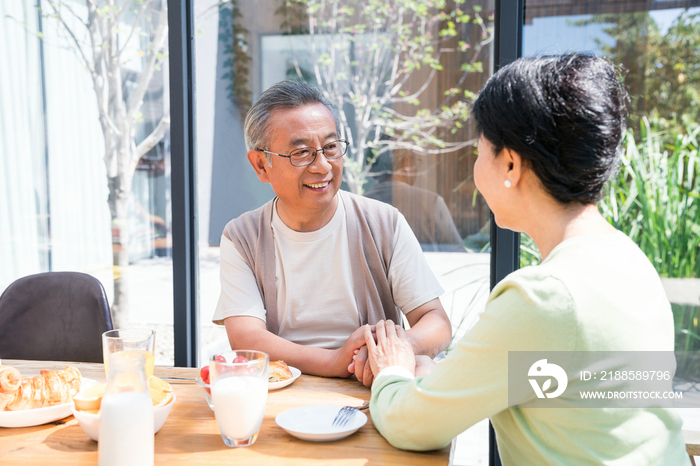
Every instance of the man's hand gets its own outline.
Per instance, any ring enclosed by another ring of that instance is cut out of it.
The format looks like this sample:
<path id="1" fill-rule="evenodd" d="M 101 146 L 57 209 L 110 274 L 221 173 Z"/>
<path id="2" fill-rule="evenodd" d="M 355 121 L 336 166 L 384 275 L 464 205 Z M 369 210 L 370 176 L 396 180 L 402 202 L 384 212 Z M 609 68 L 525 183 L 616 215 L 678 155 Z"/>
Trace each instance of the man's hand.
<path id="1" fill-rule="evenodd" d="M 328 370 L 337 377 L 348 377 L 352 375 L 351 367 L 352 365 L 354 355 L 365 345 L 365 335 L 364 337 L 365 325 L 355 330 L 346 341 L 342 347 L 336 350 L 334 350 L 332 356 L 328 362 L 329 365 Z"/>
<path id="2" fill-rule="evenodd" d="M 374 374 L 368 361 L 368 351 L 366 345 L 356 351 L 356 353 L 353 358 L 353 363 L 349 366 L 348 370 L 356 375 L 357 380 L 367 387 L 371 387 L 374 379 Z"/>
<path id="3" fill-rule="evenodd" d="M 354 352 L 353 361 L 348 368 L 348 371 L 355 374 L 358 381 L 362 383 L 367 387 L 371 387 L 374 377 L 369 363 L 368 362 L 368 352 L 366 346 L 363 346 Z M 376 327 L 371 324 L 370 329 L 376 341 Z M 364 335 L 363 337 L 363 344 L 364 342 Z"/>
<path id="4" fill-rule="evenodd" d="M 404 367 L 409 370 L 412 374 L 415 374 L 416 361 L 411 342 L 408 338 L 405 331 L 400 326 L 396 326 L 391 320 L 379 321 L 376 326 L 376 344 L 369 328 L 365 328 L 365 342 L 368 349 L 370 365 L 373 373 L 377 374 L 383 369 L 390 366 L 397 366 Z"/>

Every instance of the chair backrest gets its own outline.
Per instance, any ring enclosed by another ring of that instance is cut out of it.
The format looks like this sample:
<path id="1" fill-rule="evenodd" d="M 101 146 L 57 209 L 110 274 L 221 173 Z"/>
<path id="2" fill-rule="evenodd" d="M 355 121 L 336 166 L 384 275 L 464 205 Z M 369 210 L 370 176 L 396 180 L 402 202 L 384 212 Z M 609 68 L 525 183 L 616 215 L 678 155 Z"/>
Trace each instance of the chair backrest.
<path id="1" fill-rule="evenodd" d="M 105 291 L 100 281 L 90 275 L 74 272 L 49 272 L 24 277 L 13 282 L 0 297 L 0 358 L 89 362 L 103 362 L 101 334 L 114 328 Z"/>

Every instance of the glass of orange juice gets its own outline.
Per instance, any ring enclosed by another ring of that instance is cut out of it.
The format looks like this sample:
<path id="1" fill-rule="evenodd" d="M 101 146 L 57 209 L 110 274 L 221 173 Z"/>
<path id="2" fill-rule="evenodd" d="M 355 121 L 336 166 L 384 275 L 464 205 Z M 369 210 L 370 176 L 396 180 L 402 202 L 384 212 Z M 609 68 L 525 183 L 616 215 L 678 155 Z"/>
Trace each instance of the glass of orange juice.
<path id="1" fill-rule="evenodd" d="M 131 355 L 143 355 L 145 359 L 145 371 L 147 380 L 154 373 L 154 365 L 155 331 L 148 329 L 135 329 L 117 329 L 106 332 L 102 334 L 103 349 L 103 354 L 105 369 L 105 373 L 109 374 L 109 366 L 108 361 L 111 354 L 118 353 L 122 353 L 126 356 Z"/>

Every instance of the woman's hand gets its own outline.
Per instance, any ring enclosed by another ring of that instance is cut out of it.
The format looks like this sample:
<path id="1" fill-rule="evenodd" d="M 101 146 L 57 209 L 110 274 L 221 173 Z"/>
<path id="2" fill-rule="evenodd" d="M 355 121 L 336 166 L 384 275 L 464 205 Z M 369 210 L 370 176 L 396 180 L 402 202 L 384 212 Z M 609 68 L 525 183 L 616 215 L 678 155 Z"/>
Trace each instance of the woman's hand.
<path id="1" fill-rule="evenodd" d="M 365 341 L 368 350 L 370 366 L 374 375 L 378 374 L 380 370 L 390 366 L 398 366 L 406 368 L 414 375 L 416 362 L 411 342 L 409 341 L 403 328 L 397 326 L 390 320 L 385 321 L 379 321 L 376 325 L 376 342 L 369 327 L 365 327 Z"/>

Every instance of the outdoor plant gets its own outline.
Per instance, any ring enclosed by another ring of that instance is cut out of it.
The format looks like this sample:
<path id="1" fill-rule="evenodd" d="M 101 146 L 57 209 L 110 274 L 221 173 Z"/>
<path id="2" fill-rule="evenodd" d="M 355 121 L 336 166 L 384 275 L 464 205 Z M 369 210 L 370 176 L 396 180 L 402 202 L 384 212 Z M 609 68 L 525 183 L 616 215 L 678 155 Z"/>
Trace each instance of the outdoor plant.
<path id="1" fill-rule="evenodd" d="M 536 265 L 540 263 L 542 259 L 539 250 L 533 240 L 525 233 L 520 233 L 520 268 L 531 265 Z"/>
<path id="2" fill-rule="evenodd" d="M 640 140 L 636 143 L 632 130 L 628 131 L 618 176 L 607 189 L 605 198 L 600 204 L 601 213 L 616 227 L 638 244 L 662 277 L 677 278 L 700 278 L 700 162 L 698 150 L 700 126 L 694 125 L 686 132 L 678 132 L 673 129 L 660 131 L 657 126 L 642 118 Z M 700 307 L 683 304 L 672 304 L 676 333 L 676 350 L 688 351 L 700 349 Z M 689 361 L 679 360 L 679 371 L 687 371 L 683 368 Z"/>
<path id="3" fill-rule="evenodd" d="M 282 26 L 287 34 L 302 34 L 310 37 L 310 49 L 300 53 L 311 53 L 312 69 L 303 69 L 301 57 L 296 57 L 291 68 L 295 79 L 314 82 L 338 109 L 340 124 L 345 130 L 344 137 L 351 143 L 345 158 L 344 178 L 351 192 L 361 193 L 374 162 L 384 153 L 402 149 L 425 155 L 447 153 L 471 146 L 475 141 L 451 137 L 469 119 L 469 105 L 475 95 L 464 86 L 469 74 L 484 72 L 480 51 L 493 40 L 492 15 L 484 19 L 477 4 L 468 11 L 461 10 L 464 0 L 455 0 L 451 7 L 443 0 L 398 0 L 390 2 L 382 0 L 284 0 L 277 14 L 282 16 Z M 432 95 L 441 80 L 448 79 L 443 72 L 447 63 L 458 63 L 459 74 L 449 88 L 436 98 Z"/>
<path id="4" fill-rule="evenodd" d="M 638 143 L 632 128 L 627 130 L 617 176 L 609 182 L 599 206 L 602 215 L 616 228 L 630 237 L 642 250 L 662 277 L 677 278 L 700 277 L 700 165 L 698 150 L 700 126 L 696 124 L 688 132 L 678 131 L 673 128 L 661 130 L 643 117 L 641 124 Z M 540 263 L 540 253 L 530 238 L 521 233 L 521 267 Z"/>
<path id="5" fill-rule="evenodd" d="M 630 237 L 648 257 L 660 276 L 674 278 L 700 277 L 700 180 L 700 156 L 698 152 L 698 138 L 700 125 L 686 132 L 677 132 L 672 129 L 661 131 L 646 119 L 641 119 L 639 143 L 635 141 L 632 129 L 628 130 L 618 176 L 606 189 L 605 197 L 599 205 L 601 212 L 610 223 Z"/>
<path id="6" fill-rule="evenodd" d="M 574 25 L 583 26 L 598 23 L 613 41 L 594 39 L 599 49 L 614 62 L 619 64 L 625 69 L 634 71 L 625 74 L 625 83 L 630 95 L 629 105 L 631 122 L 636 127 L 644 116 L 657 119 L 658 123 L 690 129 L 700 113 L 700 25 L 700 13 L 687 10 L 680 12 L 666 30 L 659 27 L 650 12 L 625 13 L 596 15 L 580 21 L 573 21 Z"/>
<path id="7" fill-rule="evenodd" d="M 219 78 L 227 83 L 225 90 L 230 101 L 238 107 L 241 115 L 246 115 L 252 104 L 252 94 L 249 87 L 251 58 L 248 53 L 249 31 L 245 25 L 245 20 L 240 8 L 241 0 L 223 0 L 206 9 L 197 19 L 201 20 L 218 11 L 219 16 L 219 40 L 223 47 L 222 53 L 223 57 L 222 67 L 224 71 Z"/>

